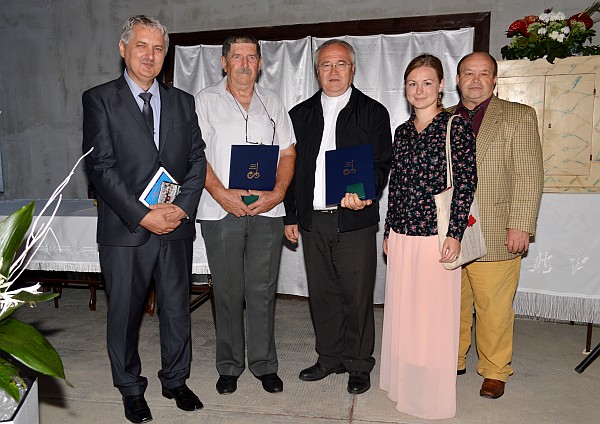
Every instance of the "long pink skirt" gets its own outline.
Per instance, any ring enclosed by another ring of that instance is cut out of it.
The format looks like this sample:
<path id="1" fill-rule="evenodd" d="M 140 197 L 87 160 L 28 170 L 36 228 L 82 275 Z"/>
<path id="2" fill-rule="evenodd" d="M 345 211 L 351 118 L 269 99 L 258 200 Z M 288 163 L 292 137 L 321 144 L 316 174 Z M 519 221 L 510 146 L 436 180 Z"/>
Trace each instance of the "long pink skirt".
<path id="1" fill-rule="evenodd" d="M 396 409 L 401 412 L 426 419 L 441 419 L 454 417 L 456 413 L 456 372 L 460 319 L 461 269 L 448 271 L 439 262 L 440 255 L 437 236 L 422 237 L 401 235 L 391 231 L 388 242 L 388 253 L 380 375 L 380 388 L 388 392 L 389 399 L 397 402 Z"/>

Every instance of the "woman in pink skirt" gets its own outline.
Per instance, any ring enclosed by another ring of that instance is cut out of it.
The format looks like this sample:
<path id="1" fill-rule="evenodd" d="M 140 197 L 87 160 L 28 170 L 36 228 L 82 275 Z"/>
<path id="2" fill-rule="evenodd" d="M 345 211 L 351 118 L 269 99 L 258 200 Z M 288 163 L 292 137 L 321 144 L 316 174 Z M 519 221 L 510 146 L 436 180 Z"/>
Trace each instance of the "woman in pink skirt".
<path id="1" fill-rule="evenodd" d="M 449 229 L 441 253 L 438 242 L 436 209 L 433 195 L 446 190 L 446 155 L 445 150 L 446 130 L 451 114 L 443 111 L 441 101 L 444 84 L 442 64 L 437 57 L 424 53 L 411 61 L 404 74 L 406 96 L 413 109 L 412 116 L 395 130 L 394 154 L 389 186 L 389 202 L 385 225 L 384 251 L 388 256 L 380 379 L 380 386 L 396 404 L 396 408 L 401 412 L 427 419 L 452 418 L 456 412 L 456 369 L 459 330 L 461 275 L 460 269 L 446 270 L 442 264 L 453 262 L 460 252 L 460 241 L 468 222 L 469 211 L 477 183 L 475 152 L 475 138 L 469 124 L 460 117 L 455 117 L 451 123 L 451 143 L 454 186 Z"/>

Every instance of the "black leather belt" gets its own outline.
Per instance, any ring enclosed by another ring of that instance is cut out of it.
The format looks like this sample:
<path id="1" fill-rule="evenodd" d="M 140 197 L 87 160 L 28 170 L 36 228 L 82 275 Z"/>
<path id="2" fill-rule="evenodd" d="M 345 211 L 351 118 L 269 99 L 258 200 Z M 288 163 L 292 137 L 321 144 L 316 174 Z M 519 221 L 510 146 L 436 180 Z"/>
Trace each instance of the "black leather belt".
<path id="1" fill-rule="evenodd" d="M 328 210 L 315 210 L 315 212 L 318 212 L 324 214 L 332 214 L 337 213 L 337 209 L 332 209 Z"/>

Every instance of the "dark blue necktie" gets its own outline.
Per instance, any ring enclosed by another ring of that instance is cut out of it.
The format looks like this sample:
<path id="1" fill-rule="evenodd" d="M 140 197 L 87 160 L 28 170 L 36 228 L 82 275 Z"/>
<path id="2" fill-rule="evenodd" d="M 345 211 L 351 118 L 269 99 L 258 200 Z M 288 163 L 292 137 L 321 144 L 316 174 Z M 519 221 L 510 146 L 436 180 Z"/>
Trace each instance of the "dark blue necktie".
<path id="1" fill-rule="evenodd" d="M 144 102 L 142 110 L 142 113 L 150 130 L 153 135 L 154 133 L 154 127 L 153 110 L 151 106 L 150 101 L 152 94 L 147 92 L 138 94 Z"/>

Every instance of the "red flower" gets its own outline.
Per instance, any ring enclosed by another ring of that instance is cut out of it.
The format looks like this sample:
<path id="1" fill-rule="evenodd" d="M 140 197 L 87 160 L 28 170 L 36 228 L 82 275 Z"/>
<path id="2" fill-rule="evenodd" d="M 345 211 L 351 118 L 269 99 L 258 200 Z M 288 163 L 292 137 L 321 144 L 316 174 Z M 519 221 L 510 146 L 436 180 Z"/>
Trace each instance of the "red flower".
<path id="1" fill-rule="evenodd" d="M 468 222 L 468 227 L 470 227 L 474 225 L 477 221 L 473 215 L 469 215 Z"/>
<path id="2" fill-rule="evenodd" d="M 507 33 L 507 37 L 511 37 L 515 35 L 519 34 L 523 36 L 529 36 L 528 31 L 527 32 L 528 25 L 525 19 L 521 19 L 514 21 L 509 27 Z"/>
<path id="3" fill-rule="evenodd" d="M 591 28 L 593 26 L 594 22 L 593 20 L 588 14 L 584 13 L 580 13 L 572 16 L 567 20 L 569 27 L 572 28 L 574 22 L 580 22 L 584 24 L 586 29 L 586 30 Z"/>
<path id="4" fill-rule="evenodd" d="M 511 37 L 515 35 L 519 34 L 523 36 L 529 36 L 528 29 L 529 25 L 537 21 L 538 17 L 534 15 L 529 15 L 521 19 L 514 21 L 509 27 L 507 33 L 507 37 Z"/>

